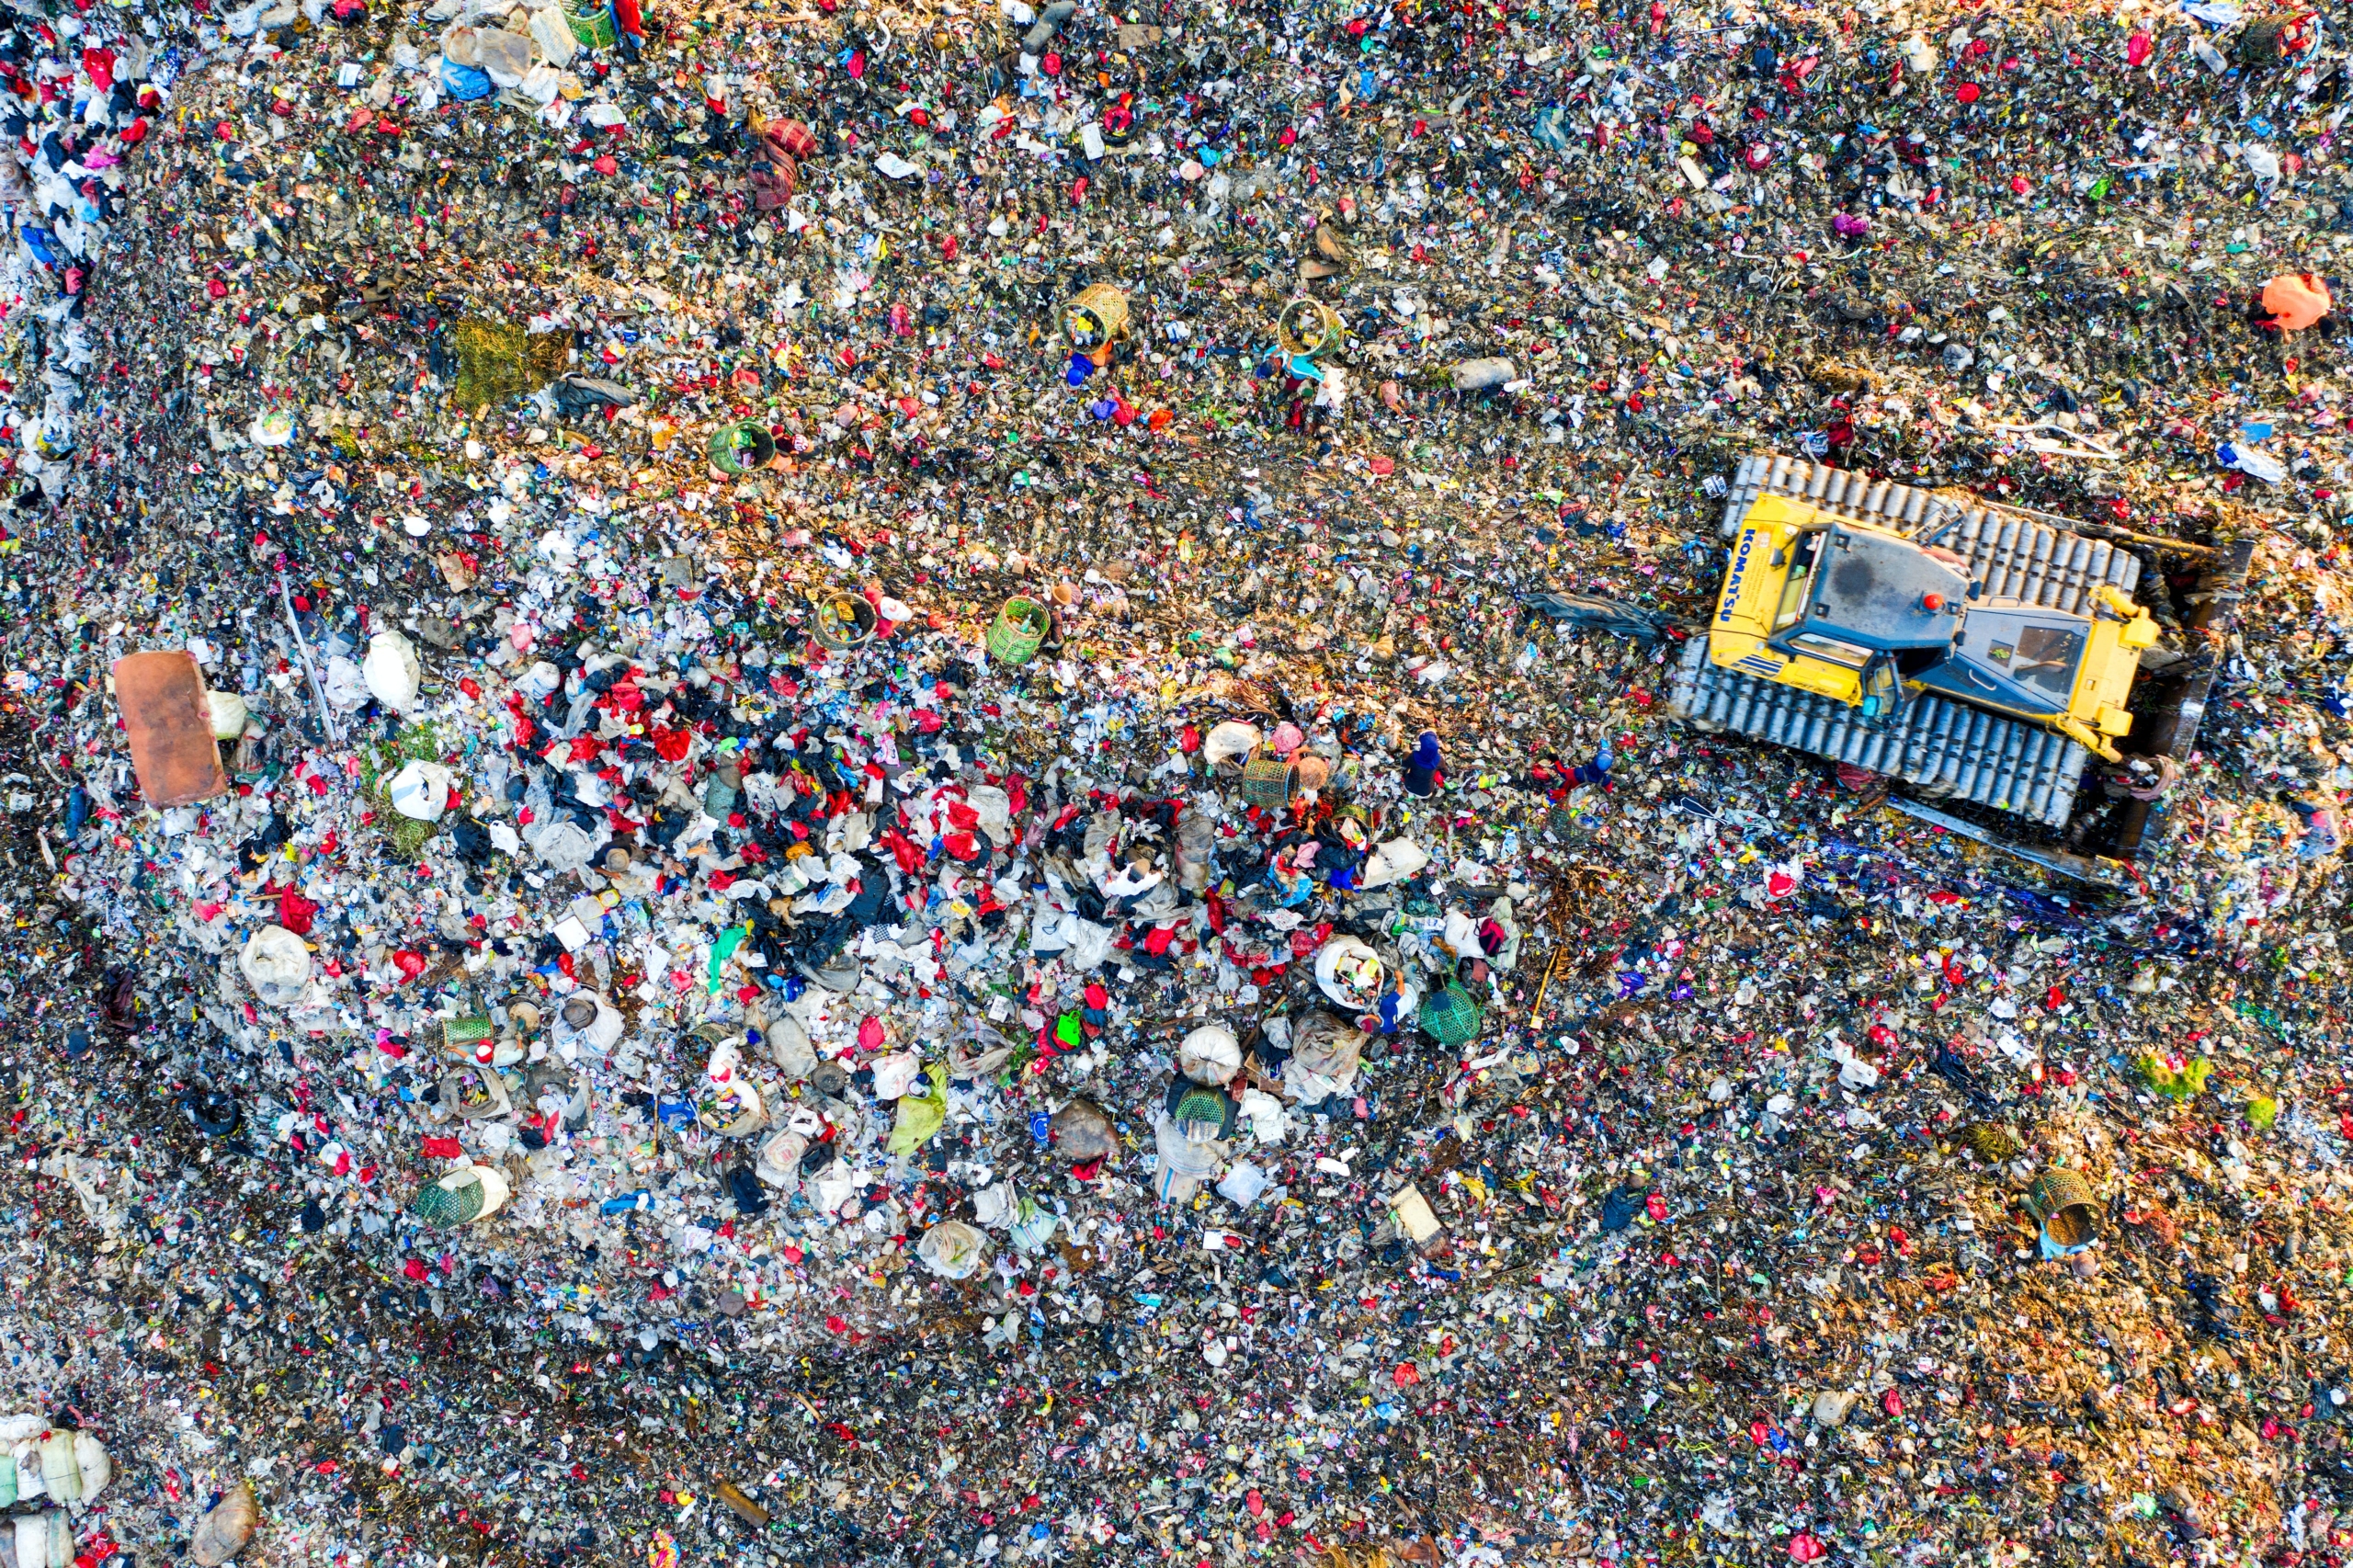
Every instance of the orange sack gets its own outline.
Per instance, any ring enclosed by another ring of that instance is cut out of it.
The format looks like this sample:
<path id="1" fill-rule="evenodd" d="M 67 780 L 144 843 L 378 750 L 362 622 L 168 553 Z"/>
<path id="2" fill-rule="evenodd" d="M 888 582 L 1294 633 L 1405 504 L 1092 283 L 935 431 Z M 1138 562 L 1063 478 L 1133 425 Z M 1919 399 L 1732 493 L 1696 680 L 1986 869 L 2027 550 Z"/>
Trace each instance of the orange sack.
<path id="1" fill-rule="evenodd" d="M 2302 330 L 2313 325 L 2330 312 L 2333 301 L 2325 282 L 2312 273 L 2279 275 L 2265 284 L 2261 298 L 2261 304 L 2275 324 L 2286 331 Z"/>

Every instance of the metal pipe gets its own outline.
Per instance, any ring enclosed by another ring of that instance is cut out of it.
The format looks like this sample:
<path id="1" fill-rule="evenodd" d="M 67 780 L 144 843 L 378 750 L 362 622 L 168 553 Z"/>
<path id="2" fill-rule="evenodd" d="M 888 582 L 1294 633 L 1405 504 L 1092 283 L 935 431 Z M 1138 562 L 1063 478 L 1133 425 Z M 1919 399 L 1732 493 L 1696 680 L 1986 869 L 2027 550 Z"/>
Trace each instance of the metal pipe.
<path id="1" fill-rule="evenodd" d="M 323 687 L 313 666 L 306 642 L 296 619 L 287 578 L 282 569 L 278 574 L 286 620 L 296 642 L 299 656 L 307 680 L 319 710 L 330 742 L 340 744 L 343 738 L 324 694 Z"/>

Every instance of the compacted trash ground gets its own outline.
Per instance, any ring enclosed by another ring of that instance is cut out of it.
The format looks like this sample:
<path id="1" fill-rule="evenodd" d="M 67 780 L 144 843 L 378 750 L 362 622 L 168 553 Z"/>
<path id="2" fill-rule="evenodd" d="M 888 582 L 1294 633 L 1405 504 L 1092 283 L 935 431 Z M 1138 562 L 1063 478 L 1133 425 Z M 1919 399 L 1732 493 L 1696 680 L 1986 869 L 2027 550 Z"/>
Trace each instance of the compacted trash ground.
<path id="1" fill-rule="evenodd" d="M 2341 807 L 2353 780 L 2342 280 L 2353 202 L 2334 149 L 2353 90 L 2342 14 L 2235 5 L 1719 5 L 495 0 L 15 0 L 0 16 L 0 1070 L 6 1081 L 3 1557 L 27 1568 L 143 1562 L 1460 1564 L 2335 1562 L 2353 1528 L 2353 1239 Z M 1546 608 L 1608 599 L 1643 626 L 1703 622 L 1728 569 L 1723 499 L 1744 459 L 1778 454 L 2248 566 L 2244 585 L 2174 581 L 2158 652 L 2209 676 L 2195 748 L 2084 784 L 2150 809 L 2130 874 L 2093 889 L 1888 806 L 1888 781 L 1672 718 L 1675 642 L 1576 628 Z"/>

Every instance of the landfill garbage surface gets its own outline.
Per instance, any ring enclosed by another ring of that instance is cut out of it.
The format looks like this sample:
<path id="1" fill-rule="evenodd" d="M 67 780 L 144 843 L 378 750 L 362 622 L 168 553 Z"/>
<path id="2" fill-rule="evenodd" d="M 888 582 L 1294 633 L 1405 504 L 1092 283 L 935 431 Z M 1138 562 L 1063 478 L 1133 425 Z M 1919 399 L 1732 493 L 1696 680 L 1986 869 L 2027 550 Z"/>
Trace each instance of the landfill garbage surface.
<path id="1" fill-rule="evenodd" d="M 2347 364 L 2332 307 L 2353 203 L 2333 150 L 2349 85 L 2341 15 L 2122 2 L 2112 7 L 955 4 L 19 0 L 0 36 L 7 142 L 0 752 L 11 1253 L 5 1409 L 26 1413 L 0 1545 L 19 1562 L 2335 1562 L 2353 1524 L 2341 811 L 2353 771 L 2346 660 Z M 2151 820 L 2125 888 L 2096 892 L 1890 807 L 1890 778 L 1673 722 L 1674 627 L 1713 610 L 1726 483 L 1770 452 L 2174 545 L 2253 551 L 2229 615 L 2166 617 L 2141 664 L 2208 678 L 2194 749 L 2092 770 L 2083 788 Z M 127 714 L 114 670 L 172 677 Z"/>

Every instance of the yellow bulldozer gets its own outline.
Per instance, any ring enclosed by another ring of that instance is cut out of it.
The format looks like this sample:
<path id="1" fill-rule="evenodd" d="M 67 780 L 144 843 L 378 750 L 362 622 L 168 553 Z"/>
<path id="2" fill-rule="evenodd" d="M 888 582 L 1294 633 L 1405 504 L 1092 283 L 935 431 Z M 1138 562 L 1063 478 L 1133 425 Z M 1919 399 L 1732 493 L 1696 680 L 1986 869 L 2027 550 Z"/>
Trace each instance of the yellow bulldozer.
<path id="1" fill-rule="evenodd" d="M 1738 733 L 1884 777 L 1892 805 L 2083 881 L 2120 886 L 2152 826 L 2150 801 L 2098 793 L 2101 822 L 2088 820 L 2084 777 L 2093 758 L 2121 766 L 2134 754 L 2187 759 L 2213 675 L 2213 651 L 2245 581 L 2249 548 L 2196 544 L 1948 495 L 1784 456 L 1745 459 L 1728 485 L 1722 528 L 1731 550 L 1712 613 L 1703 626 L 1628 606 L 1557 595 L 1532 596 L 1530 606 L 1556 618 L 1636 636 L 1683 635 L 1668 710 L 1699 731 Z M 2014 813 L 2040 830 L 2023 836 L 1949 807 Z M 2162 620 L 2181 628 L 2182 648 L 2161 645 Z"/>

